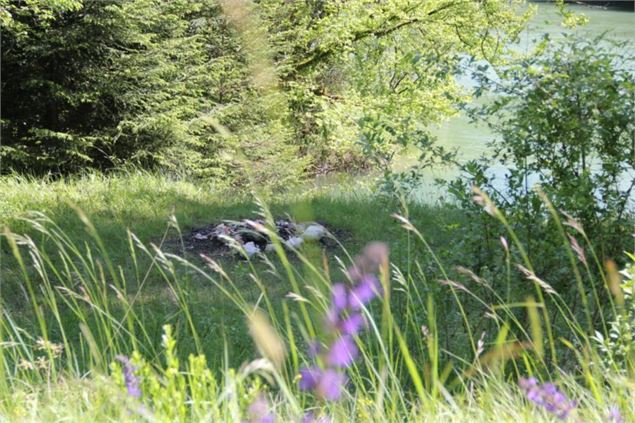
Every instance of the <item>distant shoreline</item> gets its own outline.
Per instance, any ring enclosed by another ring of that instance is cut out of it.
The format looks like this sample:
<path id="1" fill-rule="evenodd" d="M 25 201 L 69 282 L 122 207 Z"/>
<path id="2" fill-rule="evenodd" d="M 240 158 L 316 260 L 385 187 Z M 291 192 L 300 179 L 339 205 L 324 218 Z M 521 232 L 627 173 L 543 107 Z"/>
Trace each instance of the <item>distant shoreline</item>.
<path id="1" fill-rule="evenodd" d="M 635 0 L 565 0 L 566 3 L 578 4 L 593 7 L 599 7 L 608 9 L 613 10 L 635 11 Z M 531 2 L 540 3 L 553 3 L 553 0 L 530 0 Z"/>

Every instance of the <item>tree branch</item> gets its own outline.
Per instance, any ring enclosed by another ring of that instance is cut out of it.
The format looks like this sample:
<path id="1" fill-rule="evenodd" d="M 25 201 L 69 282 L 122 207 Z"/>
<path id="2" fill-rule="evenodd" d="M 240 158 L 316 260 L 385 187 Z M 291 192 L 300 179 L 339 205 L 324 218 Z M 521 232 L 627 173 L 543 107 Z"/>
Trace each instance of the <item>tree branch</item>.
<path id="1" fill-rule="evenodd" d="M 421 17 L 405 20 L 387 28 L 379 28 L 370 30 L 360 31 L 354 34 L 352 38 L 353 43 L 371 36 L 382 37 L 390 34 L 404 27 L 423 22 L 424 18 L 430 17 L 456 5 L 457 1 L 451 1 L 427 13 L 426 17 Z M 307 58 L 295 64 L 294 69 L 291 73 L 294 73 L 303 69 L 309 67 L 335 53 L 337 45 L 333 45 L 325 48 L 321 47 L 317 47 L 311 52 Z"/>

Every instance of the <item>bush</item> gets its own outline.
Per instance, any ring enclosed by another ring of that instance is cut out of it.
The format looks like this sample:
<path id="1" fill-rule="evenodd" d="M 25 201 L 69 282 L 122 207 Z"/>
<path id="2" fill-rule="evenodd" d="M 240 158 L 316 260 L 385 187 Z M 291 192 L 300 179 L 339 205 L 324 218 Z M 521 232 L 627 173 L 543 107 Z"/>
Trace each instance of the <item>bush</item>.
<path id="1" fill-rule="evenodd" d="M 628 69 L 634 59 L 619 52 L 625 47 L 602 37 L 590 40 L 567 36 L 562 41 L 552 42 L 546 36 L 536 53 L 498 68 L 494 79 L 490 67 L 482 65 L 475 74 L 481 83 L 476 90 L 477 96 L 489 91 L 495 97 L 483 106 L 469 109 L 474 119 L 484 119 L 497 135 L 491 143 L 494 154 L 461 166 L 465 177 L 450 184 L 450 189 L 466 208 L 471 207 L 471 185 L 477 185 L 487 191 L 497 204 L 503 206 L 531 252 L 535 252 L 546 262 L 553 261 L 552 236 L 558 230 L 545 219 L 549 212 L 536 187 L 549 197 L 555 209 L 565 213 L 580 224 L 603 258 L 621 257 L 632 230 L 633 191 L 635 187 L 635 144 L 632 137 L 635 125 L 632 118 L 635 107 L 635 79 Z M 504 181 L 492 180 L 490 170 L 494 166 L 505 169 Z M 559 267 L 556 260 L 552 268 Z"/>

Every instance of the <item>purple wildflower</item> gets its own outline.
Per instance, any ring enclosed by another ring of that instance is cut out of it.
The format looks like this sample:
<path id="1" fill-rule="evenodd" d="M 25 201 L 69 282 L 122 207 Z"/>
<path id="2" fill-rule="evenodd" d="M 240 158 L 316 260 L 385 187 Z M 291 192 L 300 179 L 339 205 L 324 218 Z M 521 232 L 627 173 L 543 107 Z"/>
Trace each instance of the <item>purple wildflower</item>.
<path id="1" fill-rule="evenodd" d="M 607 419 L 608 422 L 613 423 L 624 423 L 624 421 L 620 411 L 619 407 L 615 405 L 614 405 L 610 407 L 609 412 Z"/>
<path id="2" fill-rule="evenodd" d="M 333 285 L 331 289 L 332 295 L 332 304 L 335 311 L 340 311 L 346 308 L 348 304 L 348 291 L 345 285 L 341 283 Z"/>
<path id="3" fill-rule="evenodd" d="M 310 358 L 315 358 L 319 354 L 321 350 L 321 346 L 319 342 L 316 339 L 309 341 L 307 345 L 307 351 Z"/>
<path id="4" fill-rule="evenodd" d="M 354 335 L 358 333 L 365 325 L 365 321 L 363 315 L 359 314 L 354 314 L 347 317 L 340 322 L 339 323 L 338 328 L 343 334 L 348 335 Z"/>
<path id="5" fill-rule="evenodd" d="M 305 367 L 300 369 L 300 375 L 301 377 L 299 383 L 299 388 L 302 390 L 312 390 L 317 384 L 322 372 L 320 368 L 314 367 L 309 368 Z"/>
<path id="6" fill-rule="evenodd" d="M 327 327 L 327 330 L 331 331 L 332 330 L 337 329 L 340 323 L 341 317 L 341 313 L 337 310 L 335 308 L 331 307 L 327 312 L 325 318 L 326 323 Z"/>
<path id="7" fill-rule="evenodd" d="M 521 378 L 518 383 L 521 388 L 521 389 L 525 390 L 534 387 L 538 386 L 538 381 L 534 376 L 526 378 Z"/>
<path id="8" fill-rule="evenodd" d="M 388 247 L 385 243 L 381 242 L 371 242 L 364 248 L 363 256 L 367 261 L 369 265 L 374 267 L 373 271 L 378 270 L 380 266 L 387 264 L 388 258 Z"/>
<path id="9" fill-rule="evenodd" d="M 346 375 L 340 369 L 350 367 L 360 353 L 353 337 L 359 333 L 366 325 L 366 320 L 359 310 L 383 292 L 378 278 L 374 274 L 381 267 L 387 265 L 388 251 L 385 244 L 375 243 L 369 245 L 362 256 L 357 257 L 355 265 L 347 270 L 348 275 L 353 284 L 352 286 L 341 283 L 334 284 L 331 288 L 331 306 L 325 317 L 326 326 L 325 330 L 333 341 L 322 349 L 320 344 L 315 340 L 310 341 L 308 345 L 308 354 L 312 359 L 321 358 L 319 362 L 325 364 L 322 368 L 316 366 L 300 368 L 299 389 L 306 391 L 312 391 L 319 398 L 333 401 L 339 399 L 341 395 L 347 380 Z M 309 413 L 304 416 L 302 423 L 329 421 L 320 419 L 316 420 L 313 414 Z"/>
<path id="10" fill-rule="evenodd" d="M 255 399 L 249 406 L 247 412 L 249 418 L 248 423 L 274 423 L 275 419 L 274 415 L 270 412 L 269 406 L 266 399 L 263 394 L 259 394 Z"/>
<path id="11" fill-rule="evenodd" d="M 355 265 L 356 266 L 349 267 L 346 272 L 351 281 L 356 281 L 360 280 L 363 275 L 363 274 L 360 268 Z"/>
<path id="12" fill-rule="evenodd" d="M 388 258 L 388 248 L 385 244 L 378 242 L 374 242 L 367 245 L 362 255 L 358 256 L 355 261 L 355 265 L 353 267 L 349 268 L 347 273 L 352 281 L 359 281 L 364 275 L 376 273 L 381 267 L 387 264 Z"/>
<path id="13" fill-rule="evenodd" d="M 347 367 L 351 365 L 358 355 L 358 349 L 352 337 L 346 335 L 337 339 L 330 347 L 328 355 L 328 364 L 332 366 L 341 367 Z"/>
<path id="14" fill-rule="evenodd" d="M 116 355 L 116 360 L 123 364 L 123 368 L 124 382 L 129 396 L 138 400 L 141 396 L 140 382 L 135 373 L 138 369 L 130 362 L 129 358 L 123 355 Z"/>
<path id="15" fill-rule="evenodd" d="M 566 420 L 571 412 L 576 406 L 576 402 L 568 399 L 565 394 L 558 390 L 554 384 L 548 382 L 540 385 L 536 379 L 532 377 L 530 378 L 524 378 L 519 381 L 519 385 L 530 401 L 546 410 L 557 417 L 562 420 Z"/>
<path id="16" fill-rule="evenodd" d="M 317 417 L 315 415 L 312 411 L 308 411 L 302 418 L 301 423 L 330 423 L 332 422 L 329 418 L 325 416 L 321 416 Z"/>
<path id="17" fill-rule="evenodd" d="M 380 293 L 381 286 L 376 276 L 372 275 L 364 275 L 358 284 L 352 288 L 349 301 L 351 309 L 359 309 L 368 303 Z"/>
<path id="18" fill-rule="evenodd" d="M 334 401 L 340 398 L 343 386 L 346 384 L 346 376 L 338 371 L 331 369 L 326 369 L 320 376 L 315 390 L 318 397 L 328 400 Z"/>

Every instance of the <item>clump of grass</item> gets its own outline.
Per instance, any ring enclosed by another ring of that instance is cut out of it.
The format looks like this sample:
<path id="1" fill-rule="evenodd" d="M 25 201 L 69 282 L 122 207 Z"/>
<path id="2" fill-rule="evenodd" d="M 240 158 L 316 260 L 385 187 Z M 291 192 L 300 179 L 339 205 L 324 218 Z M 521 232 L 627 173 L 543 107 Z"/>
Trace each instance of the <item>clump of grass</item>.
<path id="1" fill-rule="evenodd" d="M 98 230 L 83 213 L 78 215 L 91 242 L 77 244 L 53 221 L 40 213 L 25 222 L 34 236 L 5 232 L 3 240 L 9 248 L 22 283 L 13 299 L 3 293 L 0 332 L 0 413 L 7 419 L 51 420 L 182 421 L 255 421 L 264 416 L 282 421 L 298 421 L 303 418 L 362 421 L 446 420 L 457 421 L 549 421 L 555 418 L 585 421 L 628 421 L 635 418 L 633 376 L 604 364 L 591 337 L 603 326 L 571 311 L 565 298 L 534 272 L 521 244 L 502 213 L 481 193 L 480 202 L 509 229 L 509 248 L 521 260 L 526 282 L 510 271 L 509 280 L 535 287 L 535 297 L 515 303 L 474 275 L 477 287 L 455 281 L 420 230 L 402 213 L 399 218 L 412 244 L 419 243 L 443 278 L 435 281 L 416 261 L 403 266 L 390 264 L 385 253 L 372 260 L 369 251 L 355 261 L 343 250 L 332 271 L 332 263 L 318 251 L 287 251 L 275 236 L 271 211 L 263 207 L 260 212 L 268 224 L 258 229 L 267 232 L 276 245 L 276 257 L 263 257 L 264 263 L 243 262 L 252 283 L 247 291 L 217 262 L 207 257 L 197 263 L 144 242 L 128 231 L 126 253 L 133 266 L 129 273 L 112 258 Z M 238 324 L 250 326 L 257 348 L 244 348 L 244 364 L 234 370 L 228 365 L 238 343 L 252 343 L 248 338 L 236 339 L 231 327 L 212 327 L 196 311 L 198 295 L 217 295 L 245 316 Z M 147 316 L 144 292 L 149 274 L 153 272 L 165 291 L 170 325 Z M 600 273 L 603 285 L 613 287 L 604 318 L 610 319 L 616 290 L 610 274 Z M 310 377 L 324 377 L 326 373 L 336 375 L 337 396 Z M 210 349 L 209 337 L 221 339 L 221 348 Z M 534 383 L 518 386 L 516 381 L 524 377 L 536 378 Z M 194 276 L 207 285 L 206 293 L 192 283 Z M 474 320 L 485 313 L 487 325 Z M 21 301 L 20 307 L 9 307 L 8 301 Z M 334 274 L 347 280 L 333 280 Z M 555 385 L 539 385 L 538 380 Z"/>

